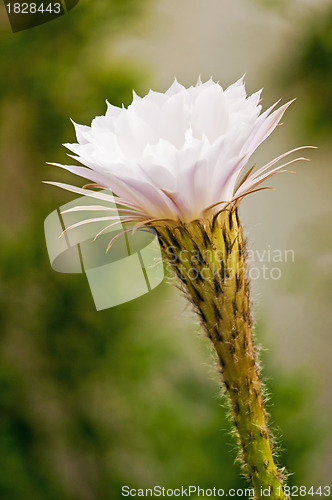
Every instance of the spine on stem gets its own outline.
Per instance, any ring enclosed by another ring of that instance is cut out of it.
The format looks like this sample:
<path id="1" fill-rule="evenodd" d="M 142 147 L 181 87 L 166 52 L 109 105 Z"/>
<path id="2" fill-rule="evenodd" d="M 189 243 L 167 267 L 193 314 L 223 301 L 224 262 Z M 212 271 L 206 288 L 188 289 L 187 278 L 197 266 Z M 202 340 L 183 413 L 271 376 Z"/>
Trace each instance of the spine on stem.
<path id="1" fill-rule="evenodd" d="M 212 221 L 198 221 L 161 226 L 157 230 L 165 258 L 176 273 L 181 283 L 181 287 L 193 304 L 195 310 L 200 317 L 204 331 L 211 341 L 218 356 L 222 378 L 228 398 L 232 421 L 239 446 L 239 457 L 245 475 L 252 485 L 257 499 L 266 498 L 261 492 L 269 488 L 270 494 L 269 498 L 283 500 L 287 499 L 282 490 L 283 474 L 275 465 L 272 441 L 268 427 L 257 356 L 252 336 L 252 321 L 250 313 L 249 287 L 245 271 L 245 255 L 242 231 L 236 207 L 218 213 Z"/>

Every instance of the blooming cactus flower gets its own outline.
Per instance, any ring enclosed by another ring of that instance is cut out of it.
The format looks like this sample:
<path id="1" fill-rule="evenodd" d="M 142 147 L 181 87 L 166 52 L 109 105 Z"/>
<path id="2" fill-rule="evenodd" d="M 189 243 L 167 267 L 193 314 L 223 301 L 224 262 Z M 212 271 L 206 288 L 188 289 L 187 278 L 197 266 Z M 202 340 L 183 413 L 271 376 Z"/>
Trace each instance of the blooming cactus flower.
<path id="1" fill-rule="evenodd" d="M 65 145 L 83 166 L 60 166 L 93 182 L 83 188 L 52 182 L 57 186 L 105 201 L 111 201 L 113 206 L 78 206 L 69 210 L 110 210 L 110 216 L 85 219 L 68 228 L 92 222 L 110 222 L 99 234 L 114 225 L 134 221 L 134 226 L 123 233 L 144 226 L 152 226 L 157 233 L 165 260 L 169 262 L 178 277 L 182 288 L 200 318 L 204 332 L 215 348 L 230 407 L 230 413 L 239 445 L 239 456 L 246 476 L 254 486 L 255 498 L 263 498 L 262 489 L 271 491 L 270 498 L 286 500 L 282 487 L 284 473 L 275 463 L 273 445 L 270 435 L 260 382 L 260 372 L 251 331 L 252 325 L 245 257 L 245 242 L 237 209 L 238 201 L 246 195 L 259 189 L 262 182 L 300 158 L 295 159 L 276 167 L 277 162 L 301 147 L 285 153 L 255 171 L 243 172 L 252 154 L 277 126 L 290 102 L 276 109 L 277 103 L 261 114 L 260 92 L 247 96 L 242 78 L 225 90 L 212 80 L 186 89 L 176 81 L 164 94 L 151 91 L 143 99 L 135 95 L 132 104 L 127 108 L 118 108 L 108 104 L 106 115 L 94 118 L 90 127 L 75 124 L 78 143 Z M 103 192 L 87 189 L 91 187 L 104 188 Z"/>
<path id="2" fill-rule="evenodd" d="M 77 143 L 64 145 L 75 155 L 70 155 L 84 166 L 57 165 L 91 181 L 99 187 L 110 189 L 110 196 L 85 189 L 81 189 L 59 183 L 52 183 L 68 190 L 119 203 L 125 207 L 121 213 L 122 221 L 146 222 L 157 219 L 180 220 L 186 222 L 211 216 L 227 204 L 253 191 L 264 181 L 298 159 L 272 169 L 274 164 L 296 149 L 279 156 L 255 172 L 240 180 L 249 159 L 256 149 L 274 131 L 290 102 L 274 110 L 278 102 L 261 114 L 260 96 L 261 90 L 247 97 L 244 83 L 242 78 L 225 90 L 211 79 L 204 83 L 199 80 L 195 87 L 185 88 L 175 80 L 171 87 L 164 93 L 150 91 L 143 99 L 134 94 L 133 103 L 126 108 L 119 108 L 108 104 L 106 115 L 95 117 L 90 127 L 75 124 Z M 119 217 L 111 216 L 104 219 L 110 221 Z"/>

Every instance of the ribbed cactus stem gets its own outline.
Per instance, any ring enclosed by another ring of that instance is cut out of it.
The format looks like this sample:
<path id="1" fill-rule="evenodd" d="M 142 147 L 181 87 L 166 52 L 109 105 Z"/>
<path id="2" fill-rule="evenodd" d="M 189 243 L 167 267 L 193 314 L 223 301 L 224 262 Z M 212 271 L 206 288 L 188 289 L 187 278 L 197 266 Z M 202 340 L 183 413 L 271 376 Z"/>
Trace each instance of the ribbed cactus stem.
<path id="1" fill-rule="evenodd" d="M 164 257 L 176 273 L 186 294 L 191 300 L 200 318 L 206 334 L 213 344 L 218 356 L 223 381 L 228 397 L 232 420 L 239 444 L 239 454 L 245 474 L 255 490 L 255 499 L 267 498 L 266 493 L 262 496 L 262 490 L 270 489 L 272 499 L 285 499 L 282 489 L 282 474 L 275 464 L 271 439 L 267 424 L 267 415 L 265 411 L 260 378 L 260 372 L 252 336 L 252 322 L 249 309 L 248 283 L 245 272 L 245 256 L 242 232 L 236 207 L 221 212 L 211 221 L 197 221 L 189 223 L 170 223 L 156 228 L 163 249 Z"/>

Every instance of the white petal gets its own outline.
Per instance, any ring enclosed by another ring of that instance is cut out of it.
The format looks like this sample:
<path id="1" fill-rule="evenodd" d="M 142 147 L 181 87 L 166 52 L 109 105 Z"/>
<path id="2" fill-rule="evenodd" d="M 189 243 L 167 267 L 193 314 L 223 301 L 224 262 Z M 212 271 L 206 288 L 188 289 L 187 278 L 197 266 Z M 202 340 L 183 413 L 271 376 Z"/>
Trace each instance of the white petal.
<path id="1" fill-rule="evenodd" d="M 170 96 L 172 96 L 181 92 L 185 90 L 185 87 L 178 83 L 177 79 L 175 78 L 173 83 L 169 89 L 165 92 L 165 95 Z"/>
<path id="2" fill-rule="evenodd" d="M 265 120 L 254 134 L 250 141 L 249 151 L 250 155 L 254 152 L 257 148 L 272 132 L 276 127 L 281 119 L 284 113 L 293 101 L 291 101 L 286 104 L 282 106 L 271 114 Z"/>

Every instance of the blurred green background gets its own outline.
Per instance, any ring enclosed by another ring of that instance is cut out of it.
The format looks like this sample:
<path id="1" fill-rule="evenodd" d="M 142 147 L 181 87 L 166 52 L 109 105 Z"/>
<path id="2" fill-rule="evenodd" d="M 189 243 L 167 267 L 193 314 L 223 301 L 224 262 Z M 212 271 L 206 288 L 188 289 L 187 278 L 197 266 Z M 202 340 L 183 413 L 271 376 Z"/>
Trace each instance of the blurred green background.
<path id="1" fill-rule="evenodd" d="M 74 142 L 74 131 L 69 119 L 88 124 L 94 116 L 105 112 L 105 99 L 116 105 L 131 103 L 132 89 L 142 96 L 149 88 L 164 91 L 176 76 L 186 86 L 213 75 L 224 87 L 247 72 L 248 92 L 266 86 L 263 104 L 265 108 L 280 97 L 299 99 L 285 118 L 285 124 L 256 157 L 259 164 L 294 146 L 312 142 L 321 149 L 311 154 L 312 165 L 296 166 L 297 176 L 279 176 L 273 183 L 277 192 L 260 194 L 243 203 L 241 210 L 252 249 L 294 249 L 296 261 L 282 264 L 282 279 L 253 282 L 258 341 L 268 349 L 261 354 L 271 396 L 268 409 L 281 444 L 281 461 L 291 473 L 290 484 L 316 486 L 328 484 L 331 476 L 331 344 L 331 306 L 332 290 L 330 137 L 332 126 L 332 11 L 326 2 L 295 1 L 290 4 L 283 1 L 169 0 L 82 0 L 70 13 L 42 26 L 12 35 L 4 7 L 0 5 L 0 158 L 1 162 L 0 313 L 0 498 L 4 500 L 104 500 L 121 498 L 122 484 L 137 488 L 161 485 L 171 488 L 193 484 L 203 487 L 235 488 L 246 487 L 234 462 L 236 456 L 211 352 L 190 309 L 176 290 L 164 283 L 147 295 L 126 304 L 97 313 L 84 275 L 59 274 L 51 270 L 44 240 L 43 221 L 50 212 L 74 197 L 40 182 L 46 179 L 73 182 L 71 175 L 44 164 L 48 161 L 67 162 L 63 142 Z"/>

